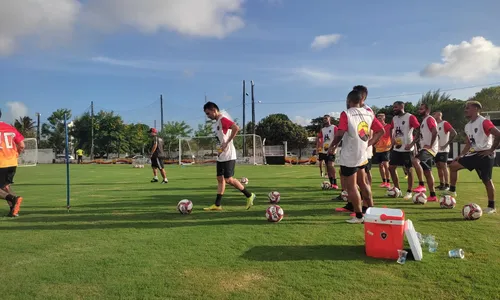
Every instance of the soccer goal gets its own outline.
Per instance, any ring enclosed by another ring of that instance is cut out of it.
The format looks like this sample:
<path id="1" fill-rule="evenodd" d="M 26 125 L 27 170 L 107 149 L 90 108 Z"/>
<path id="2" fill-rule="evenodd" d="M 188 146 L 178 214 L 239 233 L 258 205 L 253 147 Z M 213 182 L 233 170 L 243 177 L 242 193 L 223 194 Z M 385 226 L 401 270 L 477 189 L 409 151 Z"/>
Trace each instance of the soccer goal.
<path id="1" fill-rule="evenodd" d="M 38 153 L 37 142 L 36 138 L 28 138 L 24 139 L 25 148 L 23 152 L 19 155 L 18 160 L 18 165 L 21 167 L 32 167 L 37 165 L 38 161 Z"/>
<path id="2" fill-rule="evenodd" d="M 181 138 L 179 142 L 178 164 L 207 164 L 216 162 L 218 153 L 216 145 L 216 138 L 212 136 L 213 137 L 201 137 Z M 252 134 L 247 134 L 245 135 L 237 135 L 233 141 L 237 154 L 237 163 L 242 164 L 249 164 L 260 165 L 264 163 L 264 152 L 262 140 L 260 136 Z"/>

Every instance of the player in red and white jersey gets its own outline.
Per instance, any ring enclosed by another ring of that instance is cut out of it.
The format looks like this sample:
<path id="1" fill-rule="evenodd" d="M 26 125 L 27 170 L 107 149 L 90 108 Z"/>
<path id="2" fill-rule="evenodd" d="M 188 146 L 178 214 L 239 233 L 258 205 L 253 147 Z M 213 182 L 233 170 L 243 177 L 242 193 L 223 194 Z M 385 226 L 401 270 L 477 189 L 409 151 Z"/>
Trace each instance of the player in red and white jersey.
<path id="1" fill-rule="evenodd" d="M 374 114 L 373 115 L 375 119 L 375 114 L 371 108 L 365 103 L 368 95 L 368 90 L 366 86 L 361 85 L 353 86 L 353 90 L 360 92 L 362 96 L 362 98 L 360 106 L 365 109 L 372 114 Z M 372 176 L 371 172 L 372 166 L 373 150 L 373 146 L 369 146 L 367 150 L 368 158 L 368 163 L 365 169 L 365 170 L 369 184 L 371 185 L 372 181 Z"/>
<path id="2" fill-rule="evenodd" d="M 226 183 L 234 187 L 244 194 L 246 198 L 246 209 L 248 210 L 253 204 L 255 198 L 255 194 L 248 192 L 241 182 L 233 177 L 236 163 L 236 150 L 234 146 L 233 140 L 240 128 L 232 121 L 224 116 L 220 111 L 218 106 L 212 102 L 206 102 L 203 108 L 206 115 L 209 118 L 216 121 L 214 127 L 215 137 L 217 141 L 217 145 L 216 146 L 218 154 L 216 166 L 216 174 L 218 185 L 217 196 L 214 204 L 203 209 L 207 211 L 218 211 L 222 210 L 221 203 L 222 197 L 225 191 Z"/>
<path id="3" fill-rule="evenodd" d="M 438 137 L 437 122 L 430 114 L 430 107 L 424 103 L 419 106 L 418 112 L 423 118 L 422 122 L 419 129 L 419 138 L 415 139 L 411 144 L 413 146 L 418 141 L 420 144 L 420 150 L 418 153 L 418 157 L 415 158 L 416 164 L 414 165 L 419 179 L 423 177 L 421 173 L 425 176 L 430 193 L 430 196 L 426 199 L 431 202 L 436 202 L 437 200 L 434 184 L 434 178 L 432 172 L 432 164 L 439 150 Z M 413 190 L 416 192 L 425 192 L 426 190 L 423 182 L 419 182 L 419 187 Z"/>
<path id="4" fill-rule="evenodd" d="M 465 108 L 465 117 L 470 120 L 465 127 L 465 132 L 467 136 L 467 144 L 459 155 L 450 166 L 450 189 L 444 193 L 456 197 L 457 195 L 456 190 L 456 186 L 458 179 L 458 170 L 467 169 L 470 171 L 475 170 L 485 186 L 488 198 L 488 204 L 487 208 L 483 210 L 486 214 L 496 213 L 495 202 L 495 188 L 492 179 L 492 173 L 495 162 L 495 151 L 500 145 L 500 131 L 491 121 L 480 115 L 482 107 L 481 103 L 477 101 L 467 101 Z"/>
<path id="5" fill-rule="evenodd" d="M 325 161 L 319 159 L 320 158 L 320 154 L 322 150 L 322 147 L 323 141 L 321 137 L 321 130 L 320 130 L 317 135 L 316 140 L 316 149 L 313 153 L 313 155 L 318 155 L 318 158 L 320 173 L 320 177 L 323 178 L 324 178 L 323 166 L 323 162 Z"/>
<path id="6" fill-rule="evenodd" d="M 341 114 L 337 133 L 333 142 L 328 152 L 333 153 L 341 140 L 342 142 L 342 150 L 340 154 L 340 165 L 345 181 L 349 200 L 352 204 L 355 214 L 352 219 L 347 220 L 348 223 L 357 224 L 364 222 L 362 200 L 366 201 L 368 207 L 373 206 L 373 201 L 370 184 L 367 181 L 365 170 L 368 160 L 368 155 L 366 149 L 374 144 L 384 133 L 383 127 L 373 114 L 362 108 L 360 104 L 363 96 L 360 92 L 353 90 L 347 96 L 348 109 Z M 370 135 L 373 130 L 374 134 Z M 358 190 L 359 185 L 360 193 Z"/>
<path id="7" fill-rule="evenodd" d="M 414 139 L 413 134 L 414 129 L 419 128 L 420 124 L 415 116 L 409 113 L 405 112 L 404 108 L 405 104 L 401 101 L 396 101 L 393 105 L 393 110 L 394 116 L 391 123 L 393 149 L 390 154 L 389 169 L 394 186 L 400 190 L 401 190 L 398 176 L 396 170 L 398 166 L 401 166 L 407 170 L 408 188 L 404 199 L 408 200 L 412 198 L 413 176 L 412 170 L 413 166 L 412 161 L 414 157 L 414 147 L 412 143 Z"/>
<path id="8" fill-rule="evenodd" d="M 0 122 L 0 197 L 5 200 L 6 200 L 10 208 L 9 217 L 17 217 L 19 214 L 20 206 L 23 200 L 23 198 L 14 194 L 10 186 L 13 182 L 18 164 L 18 156 L 24 149 L 24 137 L 12 126 L 4 122 Z M 0 110 L 0 118 L 2 114 Z"/>
<path id="9" fill-rule="evenodd" d="M 330 145 L 334 138 L 335 134 L 337 130 L 337 126 L 331 124 L 331 117 L 328 115 L 324 115 L 323 120 L 323 126 L 319 133 L 321 142 L 319 145 L 319 162 L 325 161 L 326 166 L 329 179 L 332 189 L 338 189 L 335 166 L 334 167 L 335 157 L 336 153 L 328 153 L 328 149 Z"/>
<path id="10" fill-rule="evenodd" d="M 381 175 L 382 183 L 379 187 L 386 188 L 390 188 L 390 180 L 389 163 L 390 151 L 392 146 L 391 139 L 391 124 L 387 124 L 385 121 L 386 117 L 384 113 L 378 113 L 376 116 L 379 121 L 384 127 L 385 133 L 375 145 L 375 159 L 379 164 L 379 170 Z"/>
<path id="11" fill-rule="evenodd" d="M 450 123 L 442 119 L 443 115 L 441 111 L 435 111 L 433 115 L 436 120 L 438 128 L 438 136 L 439 150 L 435 158 L 436 166 L 438 170 L 438 176 L 440 181 L 440 185 L 436 189 L 444 191 L 449 189 L 449 178 L 448 163 L 447 165 L 450 150 L 450 146 L 457 134 L 456 130 L 452 126 Z"/>

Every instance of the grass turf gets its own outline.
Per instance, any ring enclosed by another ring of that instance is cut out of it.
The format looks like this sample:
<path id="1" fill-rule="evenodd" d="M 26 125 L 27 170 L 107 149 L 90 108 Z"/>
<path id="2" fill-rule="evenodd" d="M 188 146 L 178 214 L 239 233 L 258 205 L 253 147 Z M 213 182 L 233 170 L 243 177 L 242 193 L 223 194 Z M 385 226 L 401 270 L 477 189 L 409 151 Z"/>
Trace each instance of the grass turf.
<path id="1" fill-rule="evenodd" d="M 149 169 L 136 169 L 121 165 L 75 165 L 71 167 L 71 212 L 66 211 L 65 165 L 41 165 L 35 168 L 18 168 L 14 190 L 25 197 L 20 218 L 0 218 L 0 263 L 2 284 L 0 290 L 3 299 L 268 299 L 498 299 L 498 276 L 500 269 L 499 215 L 483 216 L 479 221 L 462 221 L 460 210 L 464 203 L 473 202 L 486 207 L 485 190 L 475 174 L 464 171 L 460 173 L 458 206 L 451 210 L 440 209 L 437 202 L 419 206 L 402 199 L 384 198 L 376 168 L 373 188 L 376 204 L 403 209 L 418 231 L 435 235 L 439 244 L 437 253 L 428 253 L 424 248 L 424 258 L 422 262 L 408 261 L 404 266 L 392 261 L 373 259 L 364 256 L 364 226 L 344 223 L 348 215 L 335 213 L 332 209 L 343 204 L 329 200 L 339 192 L 321 191 L 317 166 L 237 166 L 236 175 L 249 177 L 248 189 L 258 195 L 254 208 L 246 212 L 244 195 L 230 188 L 223 199 L 224 212 L 204 212 L 202 208 L 214 203 L 216 188 L 215 167 L 169 166 L 167 170 L 170 184 L 149 183 L 151 176 Z M 264 216 L 267 205 L 267 192 L 278 189 L 282 196 L 281 203 L 286 215 L 281 223 L 268 223 Z M 192 215 L 182 216 L 176 210 L 176 202 L 186 197 L 195 203 Z M 467 255 L 464 260 L 447 258 L 447 250 L 462 247 Z M 500 169 L 495 169 L 494 177 L 500 175 Z M 8 213 L 6 204 L 2 212 Z"/>

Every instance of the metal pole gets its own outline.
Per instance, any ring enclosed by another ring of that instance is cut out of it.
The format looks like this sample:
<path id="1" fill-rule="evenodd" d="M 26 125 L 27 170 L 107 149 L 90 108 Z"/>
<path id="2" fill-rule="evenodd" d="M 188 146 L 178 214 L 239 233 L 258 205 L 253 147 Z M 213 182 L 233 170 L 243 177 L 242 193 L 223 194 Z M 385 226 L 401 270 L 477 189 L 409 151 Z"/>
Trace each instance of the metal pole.
<path id="1" fill-rule="evenodd" d="M 40 113 L 36 113 L 37 117 L 37 145 L 41 144 L 40 143 L 41 133 L 41 127 L 40 118 L 41 114 Z M 38 145 L 37 147 L 39 147 Z"/>
<path id="2" fill-rule="evenodd" d="M 93 160 L 94 158 L 94 104 L 92 100 L 91 102 L 91 144 L 90 155 L 90 159 Z"/>
<path id="3" fill-rule="evenodd" d="M 66 170 L 66 187 L 67 196 L 67 209 L 69 212 L 70 206 L 70 182 L 69 153 L 69 142 L 68 133 L 67 118 L 66 114 L 64 114 L 64 118 L 65 136 L 65 150 Z"/>
<path id="4" fill-rule="evenodd" d="M 156 130 L 157 127 L 156 120 L 154 120 L 154 127 Z"/>
<path id="5" fill-rule="evenodd" d="M 255 134 L 255 126 L 256 128 L 255 119 L 255 104 L 254 91 L 254 87 L 255 85 L 253 79 L 251 82 L 251 94 L 252 112 L 252 120 L 253 128 L 252 133 Z"/>
<path id="6" fill-rule="evenodd" d="M 182 138 L 180 136 L 179 139 L 179 144 L 178 149 L 179 147 L 178 151 L 179 165 L 183 164 L 182 163 L 182 158 L 181 153 L 182 155 L 181 150 L 182 152 L 181 147 L 181 142 Z"/>
<path id="7" fill-rule="evenodd" d="M 243 91 L 242 95 L 243 99 L 243 137 L 243 157 L 246 157 L 246 144 L 245 129 L 245 125 L 246 119 L 245 119 L 246 97 L 246 89 L 245 80 L 243 80 Z"/>
<path id="8" fill-rule="evenodd" d="M 161 125 L 160 132 L 164 133 L 163 132 L 164 124 L 164 115 L 163 102 L 163 98 L 161 94 L 160 96 L 161 112 Z"/>

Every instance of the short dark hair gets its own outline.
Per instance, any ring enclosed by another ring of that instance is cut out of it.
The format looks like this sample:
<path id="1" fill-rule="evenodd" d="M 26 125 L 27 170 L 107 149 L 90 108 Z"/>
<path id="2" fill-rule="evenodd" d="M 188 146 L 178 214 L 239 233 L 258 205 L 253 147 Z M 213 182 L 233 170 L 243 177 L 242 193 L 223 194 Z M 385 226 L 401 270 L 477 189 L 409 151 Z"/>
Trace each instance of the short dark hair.
<path id="1" fill-rule="evenodd" d="M 353 87 L 353 90 L 358 91 L 367 95 L 368 95 L 368 90 L 366 86 L 361 85 L 357 85 Z"/>
<path id="2" fill-rule="evenodd" d="M 425 109 L 430 110 L 430 105 L 429 105 L 425 103 L 420 103 L 422 104 L 420 105 L 425 107 Z"/>
<path id="3" fill-rule="evenodd" d="M 326 114 L 322 117 L 325 118 L 326 117 L 327 118 L 331 118 L 331 116 L 327 114 Z"/>
<path id="4" fill-rule="evenodd" d="M 405 106 L 404 105 L 406 104 L 402 101 L 395 101 L 394 104 L 399 105 Z"/>
<path id="5" fill-rule="evenodd" d="M 475 107 L 480 110 L 482 109 L 482 104 L 478 101 L 467 101 L 466 104 L 471 105 L 474 107 Z"/>
<path id="6" fill-rule="evenodd" d="M 385 117 L 385 113 L 384 112 L 380 112 L 376 114 L 377 116 L 380 115 L 384 115 Z"/>
<path id="7" fill-rule="evenodd" d="M 207 110 L 207 109 L 211 110 L 214 109 L 218 111 L 219 111 L 219 107 L 213 102 L 212 102 L 209 101 L 205 103 L 203 107 L 203 110 Z"/>
<path id="8" fill-rule="evenodd" d="M 359 104 L 361 101 L 362 97 L 361 92 L 357 90 L 353 90 L 348 94 L 347 99 L 348 102 L 351 102 L 355 104 Z"/>

